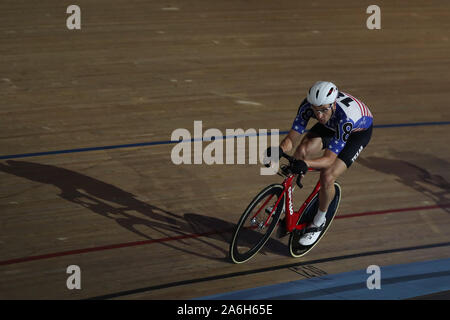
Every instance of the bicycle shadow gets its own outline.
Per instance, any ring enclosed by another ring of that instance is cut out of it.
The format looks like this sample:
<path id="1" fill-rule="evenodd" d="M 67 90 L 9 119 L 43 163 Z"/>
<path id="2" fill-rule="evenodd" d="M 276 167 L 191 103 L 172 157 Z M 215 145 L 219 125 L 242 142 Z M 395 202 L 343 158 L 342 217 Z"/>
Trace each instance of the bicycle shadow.
<path id="1" fill-rule="evenodd" d="M 450 209 L 448 205 L 450 202 L 450 184 L 443 176 L 431 173 L 427 169 L 409 161 L 394 159 L 389 159 L 372 156 L 370 157 L 359 157 L 358 162 L 368 168 L 376 170 L 380 172 L 396 176 L 398 177 L 397 181 L 423 194 L 438 205 L 442 205 L 442 209 L 450 213 Z M 400 159 L 414 159 L 418 162 L 424 162 L 425 167 L 430 167 L 449 168 L 444 171 L 450 172 L 450 163 L 444 160 L 438 158 L 432 155 L 426 155 L 414 152 L 403 153 L 398 152 L 393 154 Z"/>
<path id="2" fill-rule="evenodd" d="M 108 219 L 112 219 L 120 226 L 148 240 L 167 239 L 158 243 L 173 249 L 179 250 L 185 253 L 214 260 L 228 261 L 228 250 L 219 245 L 213 243 L 211 240 L 229 243 L 231 238 L 231 233 L 235 224 L 216 218 L 193 213 L 187 213 L 180 215 L 166 210 L 137 199 L 135 195 L 110 184 L 77 172 L 56 166 L 23 161 L 9 160 L 5 164 L 0 162 L 0 171 L 36 182 L 57 187 L 60 191 L 58 196 L 72 203 L 83 206 L 87 209 Z M 191 245 L 183 239 L 194 239 L 202 244 L 213 248 L 217 255 L 207 255 L 208 249 L 201 252 L 190 249 Z M 146 228 L 162 236 L 157 238 L 151 236 L 142 230 Z M 277 245 L 272 244 L 269 248 L 278 249 Z M 140 215 L 145 217 L 136 216 L 134 212 Z"/>
<path id="3" fill-rule="evenodd" d="M 188 214 L 190 213 L 184 215 L 185 219 L 190 224 L 197 234 L 207 233 L 211 233 L 211 226 L 220 227 L 216 230 L 228 230 L 226 238 L 224 233 L 216 234 L 224 241 L 228 244 L 231 242 L 232 233 L 235 227 L 235 224 L 226 223 L 222 220 L 212 217 L 208 217 L 196 214 Z M 287 246 L 278 240 L 271 237 L 264 246 L 258 253 L 261 254 L 267 255 L 269 252 L 284 256 L 291 256 L 287 254 L 289 250 Z M 245 234 L 245 239 L 243 239 L 243 243 L 248 242 L 248 244 L 254 244 L 261 238 L 261 234 L 257 231 L 247 230 Z M 225 258 L 227 262 L 230 262 L 227 250 L 227 254 Z"/>

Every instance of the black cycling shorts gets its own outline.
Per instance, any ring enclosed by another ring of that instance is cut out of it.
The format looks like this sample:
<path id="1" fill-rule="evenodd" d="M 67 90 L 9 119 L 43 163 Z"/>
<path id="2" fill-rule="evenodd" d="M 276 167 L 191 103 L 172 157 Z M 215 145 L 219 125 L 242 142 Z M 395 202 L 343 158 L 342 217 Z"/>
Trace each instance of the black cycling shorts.
<path id="1" fill-rule="evenodd" d="M 371 138 L 372 134 L 373 125 L 367 129 L 362 131 L 352 132 L 349 137 L 342 151 L 338 154 L 338 158 L 345 162 L 348 169 L 359 155 L 363 149 L 367 146 Z M 309 130 L 308 134 L 316 137 L 320 136 L 322 139 L 323 149 L 327 148 L 334 137 L 336 133 L 332 130 L 319 123 L 317 123 Z"/>

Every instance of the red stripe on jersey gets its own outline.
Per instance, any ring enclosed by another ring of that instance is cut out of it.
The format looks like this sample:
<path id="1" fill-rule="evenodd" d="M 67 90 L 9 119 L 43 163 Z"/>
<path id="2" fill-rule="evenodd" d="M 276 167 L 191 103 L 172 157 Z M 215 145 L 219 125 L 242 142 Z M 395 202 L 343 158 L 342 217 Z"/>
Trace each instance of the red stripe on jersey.
<path id="1" fill-rule="evenodd" d="M 368 116 L 368 110 L 366 106 L 362 103 L 363 108 L 365 112 L 365 115 Z"/>
<path id="2" fill-rule="evenodd" d="M 366 115 L 370 117 L 372 117 L 371 113 L 369 109 L 365 104 L 361 102 L 363 105 L 366 111 Z"/>
<path id="3" fill-rule="evenodd" d="M 361 108 L 362 110 L 362 116 L 367 116 L 367 110 L 364 105 L 364 104 L 354 97 L 353 96 L 349 96 L 356 101 Z"/>
<path id="4" fill-rule="evenodd" d="M 372 117 L 372 115 L 368 107 L 363 103 L 364 106 L 366 110 L 366 113 L 368 117 Z"/>

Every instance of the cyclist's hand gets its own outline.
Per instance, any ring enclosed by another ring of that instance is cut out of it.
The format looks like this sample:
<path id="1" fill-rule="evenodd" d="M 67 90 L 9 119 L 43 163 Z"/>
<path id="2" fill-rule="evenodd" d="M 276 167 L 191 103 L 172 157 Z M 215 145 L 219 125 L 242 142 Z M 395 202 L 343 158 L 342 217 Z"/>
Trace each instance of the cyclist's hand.
<path id="1" fill-rule="evenodd" d="M 308 169 L 308 167 L 306 163 L 302 160 L 295 160 L 292 164 L 292 171 L 297 174 L 305 175 L 307 173 Z"/>
<path id="2" fill-rule="evenodd" d="M 266 151 L 265 155 L 263 162 L 266 167 L 270 167 L 273 160 L 278 160 L 282 157 L 283 151 L 280 146 L 279 148 L 278 146 L 278 159 L 273 159 L 272 157 L 272 153 L 276 147 L 269 147 Z"/>

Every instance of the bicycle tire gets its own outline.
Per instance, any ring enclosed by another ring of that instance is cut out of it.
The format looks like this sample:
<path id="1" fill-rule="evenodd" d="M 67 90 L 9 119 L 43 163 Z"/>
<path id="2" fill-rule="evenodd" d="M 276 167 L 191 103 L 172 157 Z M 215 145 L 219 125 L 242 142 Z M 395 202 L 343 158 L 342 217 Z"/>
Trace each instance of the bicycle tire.
<path id="1" fill-rule="evenodd" d="M 254 214 L 254 209 L 263 201 L 267 200 L 266 198 L 271 195 L 277 197 L 272 197 L 271 201 L 264 204 L 264 207 L 261 207 L 257 217 L 263 221 L 265 221 L 268 216 L 265 212 L 265 208 L 272 205 L 275 205 L 283 191 L 284 187 L 280 184 L 272 184 L 263 189 L 250 203 L 242 215 L 234 230 L 229 250 L 229 255 L 232 261 L 237 264 L 246 262 L 254 256 L 255 256 L 268 240 L 275 228 L 280 218 L 280 217 L 284 203 L 284 194 L 275 211 L 272 215 L 271 220 L 267 227 L 263 230 L 259 228 L 257 223 L 249 221 Z M 242 252 L 242 248 L 248 248 L 246 251 Z M 259 234 L 258 231 L 266 231 L 262 234 Z M 250 244 L 251 240 L 254 240 L 255 244 Z M 247 222 L 251 226 L 246 226 Z"/>
<path id="2" fill-rule="evenodd" d="M 301 231 L 295 230 L 292 232 L 289 238 L 289 250 L 292 257 L 296 258 L 301 257 L 305 255 L 312 250 L 315 245 L 320 241 L 325 234 L 329 228 L 338 210 L 340 202 L 342 196 L 340 183 L 336 182 L 334 183 L 336 194 L 329 206 L 327 213 L 327 221 L 324 229 L 319 236 L 319 238 L 312 244 L 308 246 L 303 246 L 299 244 L 299 240 L 302 235 L 304 230 Z M 305 209 L 302 215 L 298 220 L 297 224 L 304 223 L 305 217 L 313 217 L 317 211 L 318 203 L 318 192 Z"/>

